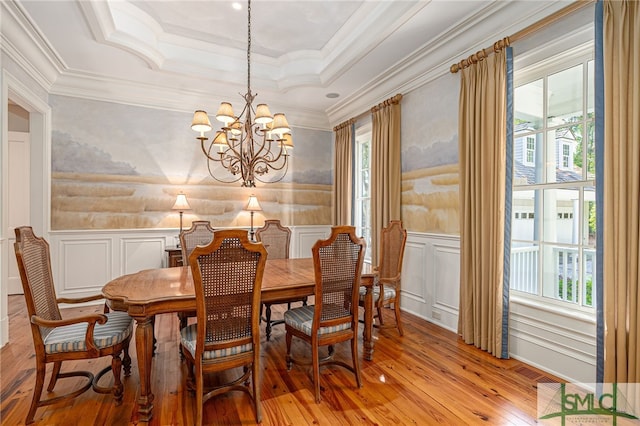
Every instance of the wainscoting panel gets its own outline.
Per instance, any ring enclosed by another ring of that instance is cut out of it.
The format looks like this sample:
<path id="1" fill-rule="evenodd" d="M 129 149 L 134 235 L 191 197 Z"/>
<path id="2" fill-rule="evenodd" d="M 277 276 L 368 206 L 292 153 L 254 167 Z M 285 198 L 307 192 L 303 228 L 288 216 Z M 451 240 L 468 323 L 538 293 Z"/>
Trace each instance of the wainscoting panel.
<path id="1" fill-rule="evenodd" d="M 406 246 L 403 266 L 401 308 L 406 311 L 453 331 L 457 330 L 457 320 L 459 292 L 459 238 L 455 236 L 411 233 L 409 232 Z"/>
<path id="2" fill-rule="evenodd" d="M 596 325 L 594 319 L 589 315 L 579 315 L 550 304 L 546 306 L 542 306 L 534 301 L 512 295 L 510 302 L 510 324 L 509 328 L 510 342 L 509 350 L 512 357 L 538 367 L 572 382 L 595 383 L 596 359 Z"/>
<path id="3" fill-rule="evenodd" d="M 458 245 L 452 246 L 451 241 L 447 241 L 448 244 L 443 244 L 439 242 L 434 244 L 434 255 L 435 261 L 434 276 L 435 274 L 434 298 L 432 310 L 432 316 L 435 320 L 441 318 L 443 323 L 449 328 L 456 332 L 457 326 L 459 303 L 459 298 L 460 276 L 459 272 L 460 252 Z"/>
<path id="4" fill-rule="evenodd" d="M 170 229 L 146 230 L 68 231 L 56 231 L 51 233 L 49 237 L 52 259 L 52 268 L 58 296 L 78 297 L 98 293 L 106 283 L 124 274 L 129 274 L 146 269 L 167 267 L 167 255 L 164 248 L 175 246 L 175 237 L 179 231 Z M 302 226 L 292 227 L 291 250 L 291 257 L 310 257 L 313 244 L 319 239 L 325 239 L 330 234 L 330 226 Z"/>
<path id="5" fill-rule="evenodd" d="M 79 297 L 85 292 L 99 293 L 103 285 L 111 279 L 112 245 L 112 239 L 103 237 L 90 239 L 69 237 L 57 241 L 58 252 L 59 256 L 58 269 L 57 291 L 59 296 Z M 53 273 L 55 281 L 56 273 Z"/>
<path id="6" fill-rule="evenodd" d="M 299 226 L 297 227 L 292 227 L 292 232 L 290 252 L 290 257 L 295 258 L 307 258 L 312 256 L 311 250 L 314 244 L 320 239 L 327 239 L 331 231 L 331 226 Z"/>
<path id="7" fill-rule="evenodd" d="M 134 273 L 141 270 L 148 269 L 154 269 L 164 267 L 166 263 L 162 256 L 158 257 L 158 253 L 163 253 L 166 243 L 166 239 L 159 236 L 155 238 L 123 238 L 121 241 L 121 258 L 122 274 L 127 274 Z"/>

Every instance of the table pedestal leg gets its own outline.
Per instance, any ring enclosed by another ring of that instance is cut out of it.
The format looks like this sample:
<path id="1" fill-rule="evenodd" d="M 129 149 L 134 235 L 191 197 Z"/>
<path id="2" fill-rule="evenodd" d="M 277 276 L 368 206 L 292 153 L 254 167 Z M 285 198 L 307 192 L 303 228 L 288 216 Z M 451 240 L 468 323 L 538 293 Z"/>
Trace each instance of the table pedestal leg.
<path id="1" fill-rule="evenodd" d="M 372 338 L 373 318 L 373 282 L 372 282 L 365 286 L 366 290 L 364 301 L 365 306 L 364 319 L 363 343 L 364 353 L 364 359 L 369 361 L 373 360 L 374 343 Z M 374 281 L 372 277 L 370 281 Z"/>
<path id="2" fill-rule="evenodd" d="M 153 317 L 146 317 L 144 318 L 136 318 L 137 325 L 136 330 L 136 347 L 138 363 L 140 386 L 140 394 L 138 398 L 138 406 L 139 420 L 148 422 L 152 417 L 154 395 L 151 391 L 151 367 L 153 351 L 153 341 L 154 337 L 153 328 Z"/>

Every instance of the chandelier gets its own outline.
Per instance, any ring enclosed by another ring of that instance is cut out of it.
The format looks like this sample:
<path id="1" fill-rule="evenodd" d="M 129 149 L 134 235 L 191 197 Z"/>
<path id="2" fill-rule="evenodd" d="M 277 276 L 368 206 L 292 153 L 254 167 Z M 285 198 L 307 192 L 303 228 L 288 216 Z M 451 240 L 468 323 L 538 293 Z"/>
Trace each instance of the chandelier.
<path id="1" fill-rule="evenodd" d="M 236 116 L 230 102 L 222 102 L 215 117 L 223 124 L 209 143 L 204 133 L 213 130 L 206 111 L 195 110 L 191 128 L 200 134 L 196 137 L 201 143 L 202 150 L 207 159 L 209 174 L 219 182 L 230 183 L 242 180 L 242 187 L 255 187 L 256 180 L 265 183 L 279 182 L 285 176 L 288 168 L 288 159 L 293 146 L 291 131 L 284 113 L 277 113 L 272 115 L 267 104 L 258 104 L 254 111 L 253 102 L 258 93 L 253 94 L 250 87 L 251 75 L 251 1 L 249 0 L 247 9 L 248 23 L 247 68 L 247 92 L 243 96 L 245 103 L 242 112 Z M 216 175 L 221 172 L 219 166 L 231 175 L 224 178 Z"/>

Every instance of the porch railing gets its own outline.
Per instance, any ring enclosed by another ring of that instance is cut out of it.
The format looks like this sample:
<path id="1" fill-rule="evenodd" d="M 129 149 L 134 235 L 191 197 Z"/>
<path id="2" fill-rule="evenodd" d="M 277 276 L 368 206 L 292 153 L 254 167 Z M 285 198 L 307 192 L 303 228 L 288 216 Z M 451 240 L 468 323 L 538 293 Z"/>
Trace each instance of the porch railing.
<path id="1" fill-rule="evenodd" d="M 579 281 L 580 261 L 578 248 L 571 248 L 556 246 L 552 251 L 554 273 L 553 277 L 557 277 L 557 283 L 553 283 L 553 294 L 544 294 L 544 296 L 575 303 L 579 302 L 581 293 L 582 304 L 586 306 L 593 306 L 595 301 L 594 296 L 595 258 L 595 249 L 583 249 L 583 259 L 585 263 L 583 273 L 584 284 Z M 511 251 L 511 274 L 510 289 L 537 295 L 541 295 L 539 275 L 540 249 L 537 245 L 535 246 L 514 247 Z"/>

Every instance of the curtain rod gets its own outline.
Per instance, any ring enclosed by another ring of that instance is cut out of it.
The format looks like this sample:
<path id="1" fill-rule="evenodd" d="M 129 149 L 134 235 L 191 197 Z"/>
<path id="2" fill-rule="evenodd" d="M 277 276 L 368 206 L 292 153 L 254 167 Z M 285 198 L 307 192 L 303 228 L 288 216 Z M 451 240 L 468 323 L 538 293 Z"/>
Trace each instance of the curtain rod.
<path id="1" fill-rule="evenodd" d="M 595 0 L 578 0 L 552 14 L 521 30 L 510 36 L 504 38 L 498 41 L 491 46 L 475 53 L 457 63 L 450 66 L 450 73 L 456 73 L 460 70 L 465 68 L 485 58 L 492 53 L 500 50 L 505 47 L 509 46 L 511 42 L 514 42 L 524 38 L 557 21 L 577 11 L 590 4 L 595 2 Z"/>

